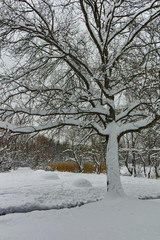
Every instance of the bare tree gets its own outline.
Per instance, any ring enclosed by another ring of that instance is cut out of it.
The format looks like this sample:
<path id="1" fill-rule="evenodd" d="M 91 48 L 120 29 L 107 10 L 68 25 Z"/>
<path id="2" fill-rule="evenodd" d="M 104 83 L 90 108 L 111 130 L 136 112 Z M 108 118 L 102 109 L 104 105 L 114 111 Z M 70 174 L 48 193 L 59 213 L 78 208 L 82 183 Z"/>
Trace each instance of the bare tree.
<path id="1" fill-rule="evenodd" d="M 68 125 L 80 127 L 82 129 L 88 129 L 89 134 L 99 134 L 108 140 L 106 155 L 107 167 L 107 188 L 109 192 L 120 195 L 124 194 L 121 184 L 119 173 L 118 152 L 118 140 L 125 133 L 137 131 L 152 125 L 160 119 L 157 103 L 158 96 L 154 94 L 154 102 L 152 96 L 159 83 L 157 72 L 158 61 L 154 61 L 152 68 L 156 70 L 151 73 L 149 67 L 154 53 L 154 59 L 158 59 L 158 39 L 160 8 L 159 0 L 108 0 L 80 0 L 76 1 L 56 0 L 39 0 L 35 1 L 29 0 L 3 0 L 0 4 L 0 39 L 2 50 L 14 56 L 16 64 L 11 71 L 0 75 L 1 89 L 1 105 L 0 112 L 1 116 L 0 127 L 18 133 L 34 133 Z M 121 103 L 121 108 L 117 109 L 116 99 L 118 95 L 125 93 L 139 95 L 139 99 L 127 104 Z M 150 95 L 146 102 L 144 96 L 151 88 Z M 152 37 L 147 33 L 154 28 L 155 33 Z M 19 124 L 15 125 L 15 117 L 19 119 Z"/>
<path id="2" fill-rule="evenodd" d="M 120 153 L 122 160 L 127 168 L 129 173 L 135 177 L 137 176 L 136 162 L 137 158 L 136 155 L 136 148 L 138 148 L 137 139 L 139 135 L 132 132 L 129 134 L 127 134 L 123 136 L 123 145 L 119 152 L 121 152 Z M 122 146 L 122 143 L 121 144 Z"/>
<path id="3" fill-rule="evenodd" d="M 139 136 L 139 140 L 141 141 L 143 150 L 143 154 L 139 155 L 141 156 L 141 159 L 144 164 L 144 169 L 145 169 L 146 165 L 148 167 L 147 171 L 144 170 L 144 172 L 146 172 L 146 175 L 149 179 L 151 177 L 153 169 L 154 169 L 155 174 L 154 174 L 156 178 L 158 178 L 160 174 L 159 175 L 160 163 L 160 147 L 159 149 L 160 141 L 160 136 L 156 131 L 154 128 L 149 128 L 141 133 Z M 156 124 L 155 127 L 157 127 Z"/>

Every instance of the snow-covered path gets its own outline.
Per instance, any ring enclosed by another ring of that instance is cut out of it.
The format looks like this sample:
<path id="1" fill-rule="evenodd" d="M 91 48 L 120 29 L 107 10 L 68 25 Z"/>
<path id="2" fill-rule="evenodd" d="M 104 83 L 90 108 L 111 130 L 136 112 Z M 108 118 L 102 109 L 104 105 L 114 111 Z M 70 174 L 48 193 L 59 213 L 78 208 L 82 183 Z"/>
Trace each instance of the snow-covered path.
<path id="1" fill-rule="evenodd" d="M 104 175 L 99 176 L 95 175 L 79 174 L 55 172 L 46 172 L 41 170 L 35 171 L 28 168 L 21 168 L 16 171 L 12 171 L 8 173 L 0 173 L 0 215 L 2 214 L 16 212 L 26 212 L 34 210 L 47 209 L 59 209 L 69 207 L 80 206 L 86 203 L 96 201 L 104 198 L 104 195 L 106 191 L 105 184 L 105 180 L 106 176 Z"/>
<path id="2" fill-rule="evenodd" d="M 59 209 L 69 207 L 80 206 L 86 203 L 97 201 L 103 199 L 106 193 L 106 175 L 104 174 L 99 175 L 95 174 L 76 174 L 72 173 L 52 172 L 46 172 L 41 170 L 35 171 L 28 168 L 21 168 L 16 171 L 12 171 L 7 173 L 0 173 L 0 215 L 2 214 L 16 212 L 26 212 L 34 210 L 49 209 Z M 155 197 L 155 198 L 160 196 L 160 180 L 151 180 L 140 178 L 122 177 L 122 181 L 126 194 L 130 196 L 138 198 L 151 197 Z M 90 185 L 87 185 L 89 181 Z"/>
<path id="3" fill-rule="evenodd" d="M 79 174 L 55 172 L 34 171 L 28 168 L 21 169 L 14 171 L 0 174 L 0 207 L 1 215 L 5 210 L 4 214 L 8 212 L 25 212 L 40 209 L 48 209 L 52 208 L 55 210 L 43 211 L 35 211 L 27 213 L 17 213 L 4 215 L 0 216 L 0 240 L 84 240 L 160 240 L 160 223 L 159 219 L 160 213 L 160 201 L 137 200 L 136 198 L 149 196 L 152 197 L 160 196 L 160 180 L 151 180 L 140 178 L 122 177 L 122 182 L 125 190 L 129 197 L 124 199 L 116 199 L 107 198 L 106 191 L 106 176 L 102 174 L 101 175 L 91 174 Z M 67 208 L 72 206 L 85 204 L 84 206 L 72 208 Z M 55 209 L 65 208 L 60 210 Z"/>

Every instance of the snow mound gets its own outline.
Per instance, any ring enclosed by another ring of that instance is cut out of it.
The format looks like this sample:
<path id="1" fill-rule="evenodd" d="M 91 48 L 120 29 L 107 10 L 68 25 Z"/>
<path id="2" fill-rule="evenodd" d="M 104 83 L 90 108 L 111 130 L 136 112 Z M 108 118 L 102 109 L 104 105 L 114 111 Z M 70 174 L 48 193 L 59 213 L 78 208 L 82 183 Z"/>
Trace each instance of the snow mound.
<path id="1" fill-rule="evenodd" d="M 55 173 L 50 172 L 46 172 L 42 177 L 45 179 L 52 180 L 58 180 L 59 178 L 59 176 Z"/>
<path id="2" fill-rule="evenodd" d="M 92 186 L 91 182 L 86 179 L 77 179 L 73 182 L 73 186 L 78 187 L 92 187 Z"/>
<path id="3" fill-rule="evenodd" d="M 60 179 L 58 175 L 56 173 L 48 171 L 47 172 L 43 170 L 37 170 L 39 171 L 35 171 L 38 173 L 39 177 L 44 179 L 51 180 L 56 180 Z"/>

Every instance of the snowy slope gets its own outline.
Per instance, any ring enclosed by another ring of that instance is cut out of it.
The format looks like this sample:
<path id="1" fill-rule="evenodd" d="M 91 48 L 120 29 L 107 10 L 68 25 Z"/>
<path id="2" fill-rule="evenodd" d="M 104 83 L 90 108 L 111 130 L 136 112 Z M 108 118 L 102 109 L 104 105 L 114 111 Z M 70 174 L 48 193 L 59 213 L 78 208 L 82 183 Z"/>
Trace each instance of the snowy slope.
<path id="1" fill-rule="evenodd" d="M 160 196 L 160 181 L 128 177 L 122 177 L 122 182 L 125 190 L 129 197 L 122 199 L 115 199 L 108 197 L 105 191 L 106 187 L 105 183 L 106 179 L 106 175 L 86 174 L 80 174 L 53 172 L 36 171 L 27 168 L 0 174 L 0 209 L 6 210 L 23 212 L 29 210 L 57 208 L 57 209 L 45 211 L 35 211 L 27 213 L 18 213 L 8 214 L 0 216 L 0 240 L 93 240 L 145 240 L 160 240 L 160 223 L 159 219 L 160 213 L 160 200 L 137 200 L 136 196 Z M 84 206 L 72 208 L 64 208 L 71 207 L 75 205 L 80 205 L 87 202 Z M 96 201 L 92 203 L 89 202 Z"/>

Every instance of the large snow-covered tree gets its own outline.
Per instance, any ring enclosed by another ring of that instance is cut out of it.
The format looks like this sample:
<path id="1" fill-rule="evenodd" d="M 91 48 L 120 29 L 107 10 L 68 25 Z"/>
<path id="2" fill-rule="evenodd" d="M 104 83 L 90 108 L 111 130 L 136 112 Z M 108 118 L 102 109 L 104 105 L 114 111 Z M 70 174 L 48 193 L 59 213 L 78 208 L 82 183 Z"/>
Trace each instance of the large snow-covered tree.
<path id="1" fill-rule="evenodd" d="M 157 106 L 159 81 L 158 76 L 159 41 L 160 0 L 150 0 L 73 0 L 2 0 L 0 4 L 0 38 L 2 59 L 5 54 L 12 56 L 12 68 L 8 70 L 4 69 L 0 77 L 1 104 L 0 111 L 1 116 L 0 127 L 9 130 L 14 133 L 35 133 L 65 126 L 76 126 L 82 129 L 88 129 L 88 134 L 98 134 L 106 138 L 108 143 L 106 152 L 107 170 L 107 191 L 120 195 L 124 195 L 119 175 L 118 152 L 118 142 L 120 137 L 126 133 L 140 130 L 150 126 L 160 119 Z M 125 99 L 126 94 L 132 95 L 133 102 L 127 103 Z M 121 99 L 119 104 L 117 104 L 118 99 Z"/>

